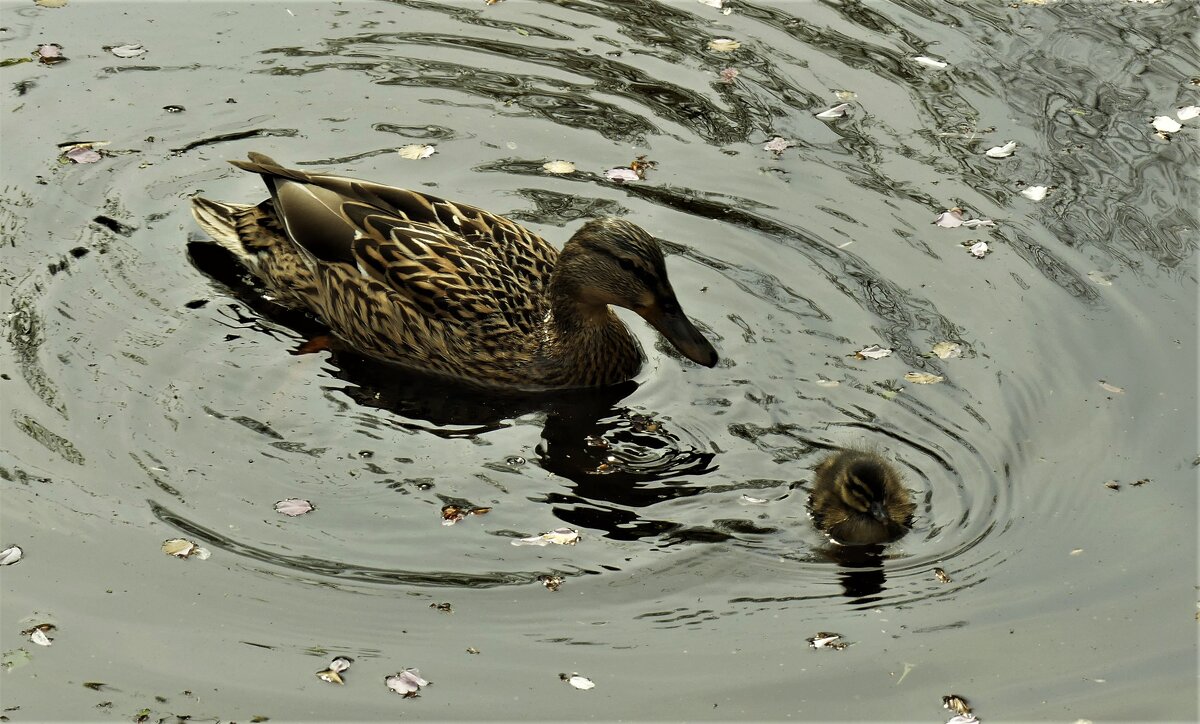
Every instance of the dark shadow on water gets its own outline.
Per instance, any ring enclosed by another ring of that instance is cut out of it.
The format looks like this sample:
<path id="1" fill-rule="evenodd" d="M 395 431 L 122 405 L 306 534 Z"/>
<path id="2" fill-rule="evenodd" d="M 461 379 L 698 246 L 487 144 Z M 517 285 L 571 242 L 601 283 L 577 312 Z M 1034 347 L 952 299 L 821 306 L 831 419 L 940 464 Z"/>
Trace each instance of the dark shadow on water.
<path id="1" fill-rule="evenodd" d="M 424 375 L 342 349 L 333 348 L 324 371 L 344 384 L 327 385 L 325 389 L 339 392 L 361 407 L 385 410 L 401 418 L 391 424 L 448 438 L 476 436 L 511 426 L 515 418 L 535 414 L 543 416 L 542 440 L 537 449 L 539 464 L 546 470 L 573 482 L 568 491 L 557 488 L 541 497 L 566 524 L 602 531 L 604 536 L 625 541 L 660 536 L 681 529 L 675 522 L 642 518 L 638 510 L 661 502 L 702 493 L 707 487 L 686 479 L 713 472 L 715 454 L 703 450 L 651 413 L 639 413 L 620 403 L 639 387 L 632 381 L 604 388 L 532 393 L 476 388 L 459 382 Z M 295 331 L 301 338 L 311 339 L 327 333 L 327 329 L 310 315 L 272 303 L 224 249 L 208 242 L 189 243 L 189 257 L 198 270 L 229 288 L 238 299 L 261 317 Z M 238 324 L 268 334 L 279 333 L 238 311 Z"/>
<path id="2" fill-rule="evenodd" d="M 855 606 L 875 606 L 883 599 L 882 594 L 886 586 L 886 576 L 884 568 L 885 545 L 865 545 L 847 546 L 831 544 L 814 550 L 816 556 L 837 564 L 842 569 L 838 575 L 839 581 L 843 588 L 843 595 L 849 599 L 848 604 Z"/>

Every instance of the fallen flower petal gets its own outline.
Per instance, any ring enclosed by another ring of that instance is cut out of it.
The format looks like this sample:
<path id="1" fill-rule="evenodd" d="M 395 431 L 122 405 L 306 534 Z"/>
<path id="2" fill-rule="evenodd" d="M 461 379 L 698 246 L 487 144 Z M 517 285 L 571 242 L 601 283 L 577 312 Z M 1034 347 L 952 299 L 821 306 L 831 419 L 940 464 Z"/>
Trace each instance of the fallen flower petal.
<path id="1" fill-rule="evenodd" d="M 63 156 L 75 163 L 81 164 L 94 163 L 99 161 L 102 157 L 98 152 L 90 148 L 80 147 L 75 147 L 64 152 Z"/>
<path id="2" fill-rule="evenodd" d="M 816 114 L 815 117 L 819 119 L 826 120 L 836 119 L 845 117 L 849 108 L 851 108 L 851 103 L 843 103 Z"/>
<path id="3" fill-rule="evenodd" d="M 720 77 L 722 82 L 726 83 L 730 83 L 739 75 L 739 71 L 735 68 L 729 67 L 731 68 L 726 68 L 720 71 Z"/>
<path id="4" fill-rule="evenodd" d="M 1050 189 L 1046 186 L 1037 185 L 1033 186 L 1029 186 L 1019 192 L 1020 194 L 1026 198 L 1033 201 L 1039 201 L 1044 199 Z"/>
<path id="5" fill-rule="evenodd" d="M 121 58 L 130 58 L 139 56 L 147 52 L 147 49 L 143 47 L 140 43 L 134 43 L 118 46 L 110 46 L 105 48 L 114 55 Z"/>
<path id="6" fill-rule="evenodd" d="M 814 636 L 806 639 L 812 648 L 817 649 L 826 648 L 836 650 L 841 650 L 846 648 L 850 644 L 840 641 L 841 635 L 837 633 L 827 632 L 819 632 Z"/>
<path id="7" fill-rule="evenodd" d="M 763 149 L 774 153 L 778 155 L 788 148 L 794 146 L 794 143 L 783 138 L 777 136 L 764 145 Z"/>
<path id="8" fill-rule="evenodd" d="M 922 372 L 909 372 L 904 375 L 904 379 L 915 384 L 934 384 L 944 380 L 943 376 Z"/>
<path id="9" fill-rule="evenodd" d="M 961 208 L 956 207 L 943 212 L 937 216 L 934 223 L 938 226 L 944 228 L 957 228 L 963 224 L 963 212 Z"/>
<path id="10" fill-rule="evenodd" d="M 1176 116 L 1181 121 L 1185 121 L 1200 116 L 1200 106 L 1191 105 L 1191 106 L 1180 107 L 1177 111 Z"/>
<path id="11" fill-rule="evenodd" d="M 1005 158 L 1012 155 L 1017 147 L 1017 143 L 1014 141 L 1010 141 L 1004 145 L 990 148 L 985 153 L 988 157 L 995 158 Z"/>
<path id="12" fill-rule="evenodd" d="M 1165 133 L 1173 133 L 1178 131 L 1183 127 L 1180 123 L 1168 116 L 1157 116 L 1151 121 L 1152 125 L 1157 131 Z"/>
<path id="13" fill-rule="evenodd" d="M 879 359 L 892 355 L 892 349 L 884 348 L 878 345 L 870 345 L 854 353 L 855 358 L 862 360 L 871 359 Z"/>
<path id="14" fill-rule="evenodd" d="M 56 43 L 44 43 L 38 45 L 36 49 L 31 54 L 37 57 L 40 63 L 47 65 L 52 65 L 66 61 L 68 58 L 62 54 L 63 47 Z"/>
<path id="15" fill-rule="evenodd" d="M 51 645 L 53 640 L 48 634 L 56 629 L 55 625 L 47 623 L 42 623 L 21 632 L 22 635 L 28 636 L 31 642 L 38 645 L 47 647 Z"/>
<path id="16" fill-rule="evenodd" d="M 941 359 L 957 358 L 962 356 L 962 347 L 959 343 L 948 341 L 942 341 L 934 345 L 932 349 L 933 353 Z"/>
<path id="17" fill-rule="evenodd" d="M 710 50 L 721 52 L 730 52 L 740 47 L 741 43 L 732 39 L 724 38 L 719 38 L 711 41 L 708 46 Z"/>
<path id="18" fill-rule="evenodd" d="M 323 681 L 340 685 L 344 685 L 344 681 L 338 672 L 331 669 L 327 669 L 317 672 L 316 671 L 316 676 Z"/>
<path id="19" fill-rule="evenodd" d="M 196 543 L 180 538 L 166 540 L 162 543 L 161 550 L 165 553 L 180 558 L 188 558 L 194 556 L 202 560 L 207 559 L 210 555 L 209 551 L 199 546 Z"/>
<path id="20" fill-rule="evenodd" d="M 982 258 L 991 252 L 991 250 L 986 242 L 981 241 L 971 245 L 968 250 L 974 256 L 978 258 Z"/>
<path id="21" fill-rule="evenodd" d="M 13 545 L 0 550 L 0 565 L 12 565 L 19 561 L 23 556 L 23 551 L 19 546 Z"/>
<path id="22" fill-rule="evenodd" d="M 606 178 L 612 181 L 620 183 L 630 181 L 636 181 L 640 178 L 638 174 L 634 169 L 627 167 L 620 167 L 616 168 L 608 169 L 605 173 Z"/>
<path id="23" fill-rule="evenodd" d="M 948 67 L 948 63 L 928 56 L 917 56 L 911 59 L 924 66 L 936 69 L 943 69 Z"/>
<path id="24" fill-rule="evenodd" d="M 545 172 L 551 174 L 566 174 L 574 172 L 576 168 L 572 162 L 561 160 L 556 160 L 545 163 L 542 167 Z"/>
<path id="25" fill-rule="evenodd" d="M 308 513 L 315 509 L 311 502 L 303 499 L 290 498 L 278 501 L 275 505 L 275 510 L 280 513 L 290 517 L 294 517 Z"/>
<path id="26" fill-rule="evenodd" d="M 993 227 L 996 225 L 994 221 L 989 219 L 971 219 L 969 220 L 963 220 L 961 225 L 967 228 L 984 227 Z"/>
<path id="27" fill-rule="evenodd" d="M 427 158 L 436 152 L 435 146 L 426 144 L 410 144 L 397 149 L 400 156 L 405 159 L 416 160 Z"/>
<path id="28" fill-rule="evenodd" d="M 582 690 L 589 690 L 595 687 L 595 684 L 589 679 L 576 673 L 569 674 L 561 673 L 559 675 L 560 680 L 565 681 L 573 687 Z"/>
<path id="29" fill-rule="evenodd" d="M 421 677 L 417 669 L 405 669 L 403 671 L 385 678 L 385 685 L 391 690 L 408 698 L 416 697 L 421 688 L 431 683 Z"/>
<path id="30" fill-rule="evenodd" d="M 544 546 L 552 543 L 562 545 L 575 545 L 581 538 L 579 532 L 572 529 L 563 527 L 537 536 L 533 536 L 512 541 L 512 545 L 519 546 L 523 545 Z"/>

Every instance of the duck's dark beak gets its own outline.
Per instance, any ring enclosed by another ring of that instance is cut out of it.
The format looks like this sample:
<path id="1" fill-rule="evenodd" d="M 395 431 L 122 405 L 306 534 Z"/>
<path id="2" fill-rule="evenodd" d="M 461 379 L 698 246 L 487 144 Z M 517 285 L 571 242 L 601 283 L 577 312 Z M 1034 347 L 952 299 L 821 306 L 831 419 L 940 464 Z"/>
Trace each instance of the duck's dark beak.
<path id="1" fill-rule="evenodd" d="M 683 312 L 673 294 L 670 299 L 661 300 L 639 311 L 642 317 L 673 344 L 684 356 L 700 365 L 711 368 L 717 363 L 718 357 L 714 348 Z"/>
<path id="2" fill-rule="evenodd" d="M 881 501 L 876 500 L 871 503 L 869 511 L 873 518 L 880 522 L 885 522 L 888 520 L 888 516 L 883 504 Z"/>

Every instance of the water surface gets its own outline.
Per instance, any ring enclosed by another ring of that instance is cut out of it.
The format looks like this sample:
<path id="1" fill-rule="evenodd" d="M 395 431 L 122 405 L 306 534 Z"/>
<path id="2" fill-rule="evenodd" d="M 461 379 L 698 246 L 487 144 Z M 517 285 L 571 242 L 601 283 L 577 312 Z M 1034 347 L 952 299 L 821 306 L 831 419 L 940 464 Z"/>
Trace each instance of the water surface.
<path id="1" fill-rule="evenodd" d="M 1149 120 L 1200 101 L 1192 3 L 727 2 L 728 14 L 698 2 L 412 2 L 3 5 L 2 57 L 25 57 L 41 43 L 60 43 L 68 62 L 3 67 L 0 485 L 4 545 L 20 544 L 26 558 L 1 572 L 4 708 L 11 721 L 130 719 L 142 709 L 201 720 L 556 719 L 940 720 L 942 695 L 963 694 L 984 720 L 1196 720 L 1197 121 L 1164 139 Z M 417 188 L 515 217 L 559 245 L 589 216 L 624 215 L 663 239 L 675 291 L 723 357 L 712 371 L 680 359 L 644 322 L 626 314 L 650 360 L 635 382 L 612 390 L 529 400 L 467 394 L 342 355 L 290 353 L 318 326 L 248 298 L 202 254 L 188 254 L 190 195 L 251 203 L 266 195 L 260 180 L 223 163 L 253 149 L 293 164 Z M 834 447 L 870 445 L 898 462 L 920 506 L 912 533 L 880 551 L 839 551 L 810 526 L 804 505 L 813 465 Z M 410 666 L 435 683 L 411 701 L 387 692 L 382 678 Z M 575 547 L 513 547 L 511 540 L 567 525 L 584 536 Z M 60 164 L 56 143 L 107 140 L 100 163 Z M 641 183 L 615 184 L 602 174 L 643 154 L 658 164 Z M 210 549 L 209 560 L 172 560 L 159 548 L 179 536 Z M 995 227 L 942 229 L 930 222 L 954 206 Z M 335 654 L 355 659 L 342 688 L 314 677 Z M 36 647 L 18 633 L 43 620 L 57 625 L 53 647 Z M 488 514 L 441 526 L 446 503 L 492 507 Z M 318 510 L 291 520 L 272 508 L 288 496 L 312 499 Z M 812 650 L 804 640 L 826 630 L 853 643 L 843 651 Z M 417 142 L 437 146 L 431 159 L 404 161 L 394 149 Z M 150 52 L 122 60 L 102 48 L 137 41 Z M 942 361 L 930 349 L 943 340 L 961 343 L 965 356 Z M 852 104 L 844 120 L 813 117 L 845 98 Z M 882 361 L 853 358 L 870 343 L 894 350 Z M 546 175 L 543 162 L 573 160 L 576 174 Z M 597 685 L 577 692 L 558 678 L 576 671 Z M 1054 187 L 1040 203 L 1019 195 L 1030 184 Z M 983 151 L 1011 140 L 1017 153 L 992 160 Z M 944 376 L 936 385 L 907 382 L 910 371 Z M 777 135 L 795 144 L 778 155 L 762 147 Z M 992 251 L 978 260 L 962 244 L 981 241 Z M 709 49 L 718 37 L 741 42 L 732 52 Z M 556 593 L 538 581 L 551 573 L 566 580 Z"/>

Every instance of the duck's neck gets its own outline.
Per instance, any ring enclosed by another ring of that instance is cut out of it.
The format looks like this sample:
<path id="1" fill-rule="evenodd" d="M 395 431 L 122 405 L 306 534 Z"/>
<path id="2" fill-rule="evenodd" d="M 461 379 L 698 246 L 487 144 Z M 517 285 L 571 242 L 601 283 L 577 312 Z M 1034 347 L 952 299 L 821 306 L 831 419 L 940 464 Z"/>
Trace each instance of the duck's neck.
<path id="1" fill-rule="evenodd" d="M 597 386 L 621 383 L 636 375 L 644 358 L 640 345 L 627 328 L 605 304 L 589 304 L 581 300 L 579 288 L 568 278 L 564 280 L 557 276 L 551 280 L 549 291 L 550 306 L 545 324 L 541 358 L 546 367 L 545 377 L 550 384 L 557 386 Z"/>

